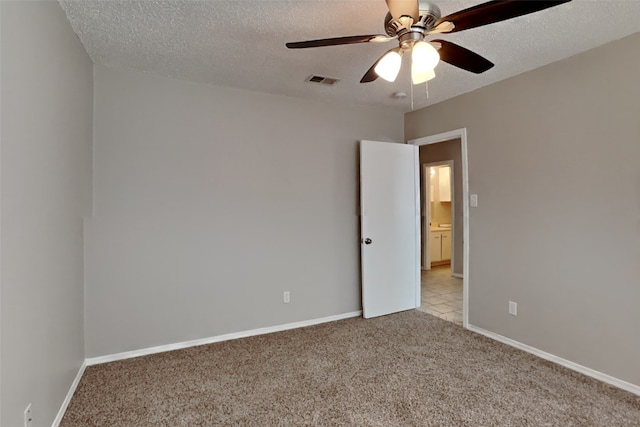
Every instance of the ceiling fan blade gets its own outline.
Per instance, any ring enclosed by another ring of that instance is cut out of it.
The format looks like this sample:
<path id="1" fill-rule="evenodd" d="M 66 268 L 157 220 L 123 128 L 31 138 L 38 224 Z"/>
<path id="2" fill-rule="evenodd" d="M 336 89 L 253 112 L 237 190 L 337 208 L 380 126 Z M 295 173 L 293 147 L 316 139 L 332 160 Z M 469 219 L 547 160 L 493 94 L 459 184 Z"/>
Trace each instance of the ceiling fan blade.
<path id="1" fill-rule="evenodd" d="M 375 43 L 384 42 L 397 39 L 394 37 L 389 37 L 385 35 L 360 35 L 358 36 L 351 36 L 331 38 L 296 42 L 292 42 L 286 43 L 286 47 L 290 49 L 310 48 L 328 46 L 344 45 L 353 44 L 373 42 Z"/>
<path id="2" fill-rule="evenodd" d="M 451 32 L 454 28 L 454 24 L 448 21 L 443 21 L 445 22 L 441 22 L 438 26 L 435 26 L 429 30 L 426 34 L 434 34 L 447 33 Z"/>
<path id="3" fill-rule="evenodd" d="M 397 21 L 400 22 L 400 18 L 403 16 L 408 16 L 412 18 L 414 23 L 419 22 L 419 4 L 418 0 L 386 0 L 386 2 L 392 17 Z"/>
<path id="4" fill-rule="evenodd" d="M 439 19 L 433 26 L 436 27 L 444 22 L 451 22 L 455 27 L 448 32 L 452 33 L 486 25 L 533 13 L 569 2 L 570 0 L 551 1 L 541 0 L 537 1 L 509 0 L 499 0 L 483 3 L 475 6 L 452 14 Z"/>
<path id="5" fill-rule="evenodd" d="M 490 61 L 476 53 L 456 44 L 442 40 L 432 40 L 432 43 L 440 44 L 439 54 L 441 60 L 462 69 L 478 74 L 485 72 L 495 65 Z"/>

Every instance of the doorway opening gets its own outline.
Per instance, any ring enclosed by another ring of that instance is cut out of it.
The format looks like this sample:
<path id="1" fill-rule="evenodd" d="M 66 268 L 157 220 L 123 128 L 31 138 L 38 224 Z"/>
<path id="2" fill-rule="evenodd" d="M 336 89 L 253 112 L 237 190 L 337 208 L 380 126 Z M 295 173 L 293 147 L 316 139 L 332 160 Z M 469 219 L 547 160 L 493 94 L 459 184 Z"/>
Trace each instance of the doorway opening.
<path id="1" fill-rule="evenodd" d="M 429 270 L 433 267 L 448 265 L 456 265 L 454 260 L 455 254 L 453 244 L 453 234 L 455 230 L 455 188 L 454 178 L 455 174 L 453 159 L 431 163 L 422 163 L 421 178 L 421 261 L 422 270 Z M 423 153 L 423 160 L 428 159 L 428 153 Z"/>
<path id="2" fill-rule="evenodd" d="M 468 208 L 468 175 L 466 129 L 460 129 L 407 142 L 419 147 L 420 178 L 421 236 L 422 245 L 421 250 L 421 310 L 466 327 L 468 323 L 468 297 L 469 293 L 468 274 L 468 241 L 469 231 Z"/>

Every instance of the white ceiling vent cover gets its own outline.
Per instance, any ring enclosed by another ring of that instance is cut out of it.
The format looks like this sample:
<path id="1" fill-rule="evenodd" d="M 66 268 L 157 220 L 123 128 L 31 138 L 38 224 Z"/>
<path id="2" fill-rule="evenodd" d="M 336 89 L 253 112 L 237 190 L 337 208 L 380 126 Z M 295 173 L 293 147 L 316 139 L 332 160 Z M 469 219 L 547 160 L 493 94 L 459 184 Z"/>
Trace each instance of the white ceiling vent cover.
<path id="1" fill-rule="evenodd" d="M 321 84 L 329 86 L 332 86 L 336 84 L 340 81 L 340 79 L 331 77 L 328 77 L 316 75 L 311 75 L 304 81 L 308 82 Z"/>

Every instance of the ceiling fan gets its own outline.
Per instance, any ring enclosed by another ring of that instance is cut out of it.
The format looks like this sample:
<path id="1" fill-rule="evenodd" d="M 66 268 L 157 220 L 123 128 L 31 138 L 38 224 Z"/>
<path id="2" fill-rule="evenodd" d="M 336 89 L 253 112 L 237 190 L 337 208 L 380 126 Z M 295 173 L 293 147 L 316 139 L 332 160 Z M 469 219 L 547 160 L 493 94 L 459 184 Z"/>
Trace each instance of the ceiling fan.
<path id="1" fill-rule="evenodd" d="M 491 61 L 459 45 L 440 39 L 427 40 L 427 37 L 436 34 L 453 33 L 486 25 L 533 13 L 565 3 L 572 0 L 548 1 L 497 0 L 480 4 L 443 17 L 437 5 L 430 1 L 418 0 L 385 0 L 389 9 L 384 22 L 386 35 L 365 35 L 341 37 L 286 43 L 286 47 L 294 49 L 364 43 L 377 43 L 397 40 L 399 45 L 389 50 L 376 61 L 361 79 L 361 83 L 373 82 L 379 77 L 391 82 L 395 81 L 400 69 L 403 53 L 412 52 L 412 84 L 423 83 L 435 77 L 434 69 L 440 60 L 462 69 L 478 74 L 485 72 L 494 66 Z"/>

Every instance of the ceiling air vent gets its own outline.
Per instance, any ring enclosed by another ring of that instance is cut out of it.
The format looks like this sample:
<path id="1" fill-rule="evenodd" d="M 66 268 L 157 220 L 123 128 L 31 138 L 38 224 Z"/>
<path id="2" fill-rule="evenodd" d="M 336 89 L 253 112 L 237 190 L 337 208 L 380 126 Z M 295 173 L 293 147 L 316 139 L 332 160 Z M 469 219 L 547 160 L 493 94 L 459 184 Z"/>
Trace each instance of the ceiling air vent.
<path id="1" fill-rule="evenodd" d="M 330 77 L 326 77 L 317 75 L 311 75 L 304 81 L 308 82 L 317 83 L 325 85 L 332 86 L 336 84 L 341 80 L 339 79 Z"/>

